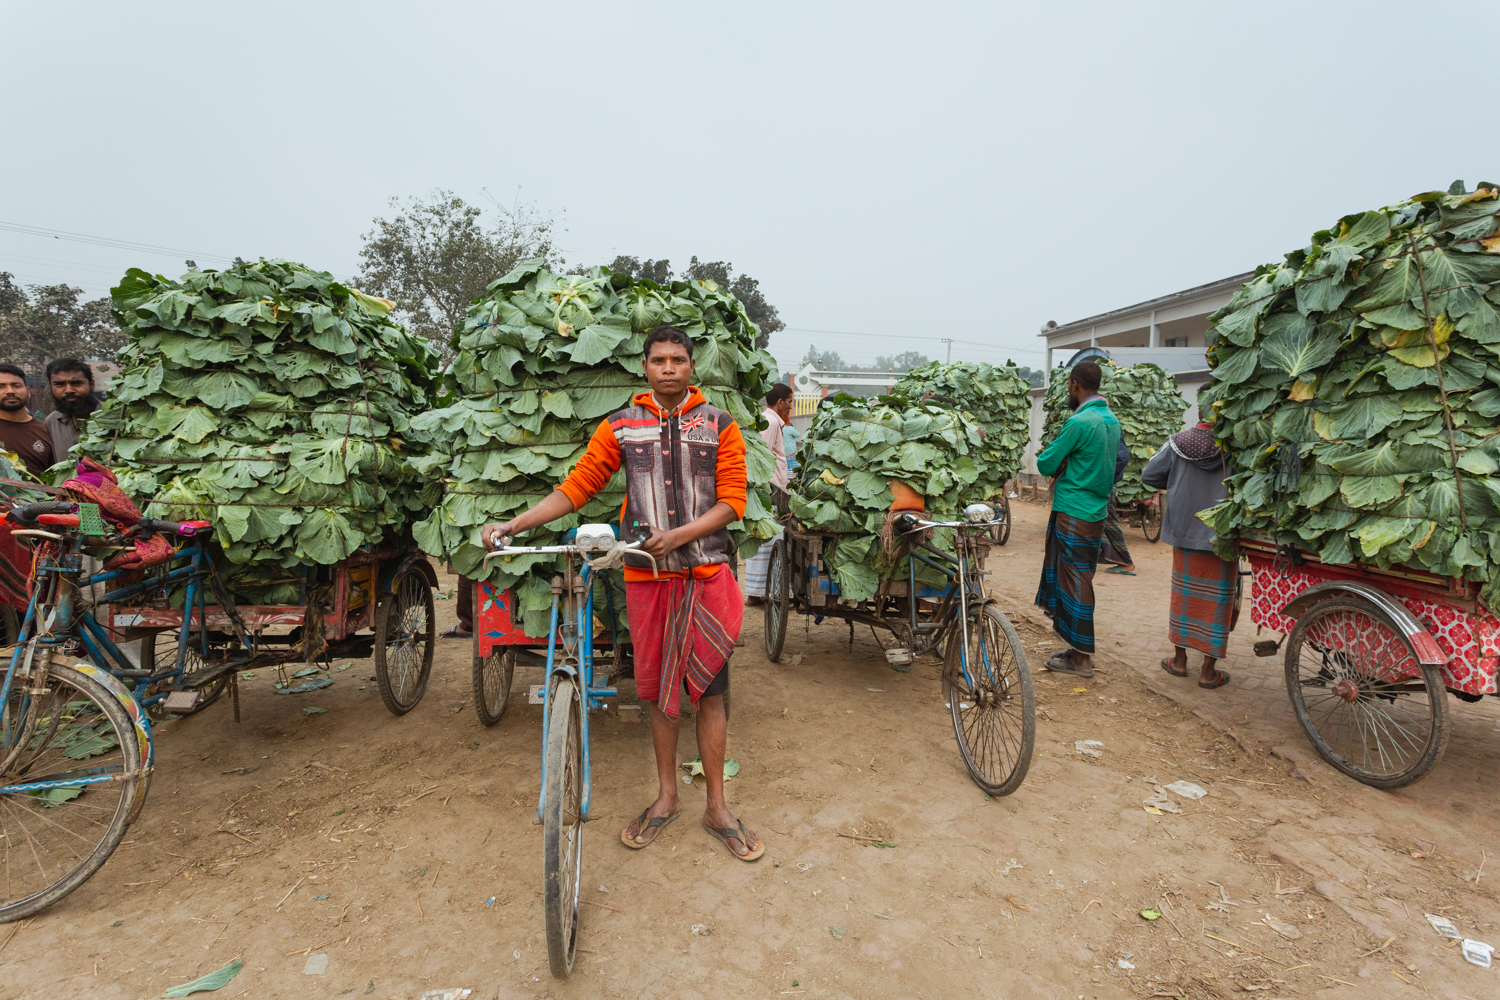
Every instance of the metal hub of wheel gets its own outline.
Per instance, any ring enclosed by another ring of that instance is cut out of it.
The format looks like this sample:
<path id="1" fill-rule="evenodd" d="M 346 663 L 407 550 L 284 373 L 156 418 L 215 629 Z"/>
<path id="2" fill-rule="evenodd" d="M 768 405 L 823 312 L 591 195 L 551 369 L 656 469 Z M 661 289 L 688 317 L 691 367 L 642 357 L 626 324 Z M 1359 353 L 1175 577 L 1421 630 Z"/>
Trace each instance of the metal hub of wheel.
<path id="1" fill-rule="evenodd" d="M 1349 678 L 1344 678 L 1337 681 L 1332 688 L 1333 695 L 1347 703 L 1352 703 L 1358 700 L 1360 696 L 1359 686 Z"/>

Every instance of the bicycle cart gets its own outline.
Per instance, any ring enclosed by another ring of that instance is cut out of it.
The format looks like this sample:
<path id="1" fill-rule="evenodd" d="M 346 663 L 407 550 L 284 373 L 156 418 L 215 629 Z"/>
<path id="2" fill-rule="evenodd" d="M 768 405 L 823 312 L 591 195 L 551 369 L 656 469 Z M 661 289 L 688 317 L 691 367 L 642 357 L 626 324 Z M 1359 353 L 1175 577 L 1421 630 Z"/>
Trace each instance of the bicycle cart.
<path id="1" fill-rule="evenodd" d="M 836 535 L 802 528 L 789 514 L 783 517 L 784 534 L 773 546 L 764 608 L 766 656 L 773 662 L 780 661 L 791 614 L 812 615 L 817 622 L 833 617 L 858 624 L 894 634 L 899 645 L 886 650 L 887 660 L 899 670 L 918 655 L 942 651 L 944 696 L 961 754 L 973 780 L 990 795 L 1008 795 L 1021 785 L 1029 767 L 1035 735 L 1035 700 L 1024 647 L 1010 622 L 985 592 L 983 567 L 997 520 L 994 510 L 981 503 L 967 508 L 968 521 L 934 522 L 906 512 L 894 521 L 895 530 L 905 538 L 907 578 L 882 580 L 872 601 L 846 601 L 823 560 L 824 549 Z M 953 552 L 942 551 L 922 536 L 934 527 L 953 530 Z M 941 573 L 948 582 L 942 589 L 921 585 L 917 579 L 917 563 Z"/>
<path id="2" fill-rule="evenodd" d="M 612 598 L 606 595 L 608 644 L 595 641 L 595 585 L 600 571 L 610 568 L 627 552 L 639 549 L 639 542 L 620 543 L 612 526 L 595 524 L 568 531 L 562 545 L 499 547 L 485 558 L 542 554 L 563 556 L 565 571 L 552 579 L 552 599 L 543 688 L 543 764 L 537 816 L 543 828 L 543 871 L 544 919 L 551 973 L 559 980 L 568 977 L 576 957 L 583 826 L 590 818 L 591 779 L 588 714 L 600 707 L 604 699 L 618 696 L 608 673 L 604 685 L 595 685 L 595 666 L 619 667 L 624 646 L 617 633 Z M 504 673 L 507 693 L 517 647 L 534 644 L 511 618 L 508 604 L 500 608 L 510 626 L 502 635 L 489 635 L 488 656 L 510 657 Z M 485 633 L 482 617 L 476 624 L 476 639 Z M 476 664 L 476 686 L 483 682 Z M 497 615 L 489 623 L 498 631 Z M 609 586 L 599 588 L 609 595 Z"/>
<path id="3" fill-rule="evenodd" d="M 1117 516 L 1122 524 L 1132 523 L 1140 526 L 1147 541 L 1154 543 L 1160 540 L 1162 527 L 1165 517 L 1167 500 L 1165 492 L 1158 492 L 1150 497 L 1123 503 L 1117 501 Z"/>
<path id="4" fill-rule="evenodd" d="M 1447 692 L 1469 703 L 1500 692 L 1500 621 L 1479 599 L 1475 583 L 1404 569 L 1383 570 L 1365 566 L 1324 564 L 1315 554 L 1262 537 L 1244 537 L 1239 542 L 1240 554 L 1250 562 L 1252 581 L 1251 621 L 1283 634 L 1285 682 L 1298 722 L 1319 755 L 1341 772 L 1376 788 L 1397 788 L 1417 780 L 1440 759 L 1450 737 Z M 1258 655 L 1274 654 L 1281 642 L 1256 643 Z"/>
<path id="5" fill-rule="evenodd" d="M 228 600 L 204 545 L 212 524 L 141 519 L 127 535 L 106 527 L 95 504 L 49 501 L 14 506 L 6 515 L 12 538 L 32 546 L 30 598 L 0 691 L 0 860 L 7 875 L 0 901 L 0 923 L 30 916 L 74 890 L 103 865 L 144 806 L 155 759 L 149 715 L 193 714 L 231 690 L 239 718 L 237 676 L 244 670 L 335 653 L 366 656 L 373 644 L 391 711 L 408 711 L 421 696 L 431 664 L 434 635 L 430 585 L 436 576 L 419 553 L 398 546 L 359 552 L 330 570 L 336 592 L 310 587 L 306 605 L 240 609 Z M 160 536 L 169 540 L 165 561 L 149 568 L 84 573 L 85 554 L 103 555 Z M 360 602 L 352 592 L 362 578 L 370 599 Z M 374 638 L 351 634 L 373 620 Z M 284 636 L 265 631 L 271 625 L 292 625 Z M 121 645 L 143 640 L 134 659 Z M 182 608 L 167 606 L 180 588 Z"/>

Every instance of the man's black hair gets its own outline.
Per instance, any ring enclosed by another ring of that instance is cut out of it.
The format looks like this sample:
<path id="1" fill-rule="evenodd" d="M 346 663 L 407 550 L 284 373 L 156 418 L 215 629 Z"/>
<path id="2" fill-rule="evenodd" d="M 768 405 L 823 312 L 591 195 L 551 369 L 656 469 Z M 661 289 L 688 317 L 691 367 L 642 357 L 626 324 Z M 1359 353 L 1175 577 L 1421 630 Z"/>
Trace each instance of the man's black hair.
<path id="1" fill-rule="evenodd" d="M 649 359 L 651 344 L 664 342 L 673 343 L 683 347 L 691 359 L 693 355 L 693 342 L 686 332 L 678 328 L 664 325 L 654 328 L 647 333 L 644 344 L 643 353 Z"/>
<path id="2" fill-rule="evenodd" d="M 27 379 L 27 373 L 20 367 L 13 364 L 6 363 L 0 365 L 0 373 L 11 374 L 21 378 L 24 383 Z"/>
<path id="3" fill-rule="evenodd" d="M 86 377 L 91 386 L 95 383 L 94 373 L 88 363 L 80 359 L 72 358 L 59 358 L 48 363 L 45 370 L 46 376 L 49 382 L 54 375 L 60 372 L 80 372 Z"/>
<path id="4" fill-rule="evenodd" d="M 785 383 L 776 383 L 765 396 L 765 403 L 767 407 L 773 407 L 782 400 L 793 396 L 793 391 L 791 387 Z"/>
<path id="5" fill-rule="evenodd" d="M 1077 382 L 1084 391 L 1091 393 L 1097 393 L 1101 384 L 1102 374 L 1100 367 L 1097 363 L 1091 360 L 1083 360 L 1072 366 L 1070 373 L 1070 380 Z"/>

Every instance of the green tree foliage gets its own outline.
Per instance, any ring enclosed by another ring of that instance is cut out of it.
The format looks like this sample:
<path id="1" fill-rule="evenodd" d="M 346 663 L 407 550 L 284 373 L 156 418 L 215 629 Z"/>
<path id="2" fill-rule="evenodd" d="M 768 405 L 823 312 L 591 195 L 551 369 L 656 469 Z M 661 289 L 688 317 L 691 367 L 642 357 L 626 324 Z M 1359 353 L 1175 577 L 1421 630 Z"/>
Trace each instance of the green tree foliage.
<path id="1" fill-rule="evenodd" d="M 1494 608 L 1500 590 L 1500 471 L 1500 185 L 1485 182 L 1473 193 L 1458 181 L 1447 191 L 1429 191 L 1385 208 L 1343 217 L 1281 263 L 1263 266 L 1211 320 L 1213 382 L 1199 397 L 1200 408 L 1216 413 L 1215 432 L 1234 465 L 1227 501 L 1201 515 L 1218 535 L 1224 555 L 1242 531 L 1273 536 L 1319 553 L 1323 562 L 1409 568 L 1485 582 L 1484 597 Z"/>
<path id="2" fill-rule="evenodd" d="M 394 217 L 374 219 L 374 229 L 362 237 L 362 271 L 354 282 L 365 291 L 395 301 L 398 315 L 413 333 L 426 339 L 447 362 L 452 359 L 450 339 L 464 320 L 469 304 L 484 293 L 489 283 L 513 269 L 522 260 L 538 258 L 560 265 L 554 240 L 554 219 L 525 204 L 496 208 L 497 217 L 487 221 L 481 208 L 471 205 L 451 191 L 438 190 L 427 198 L 391 199 Z"/>
<path id="3" fill-rule="evenodd" d="M 52 357 L 109 358 L 124 343 L 124 335 L 112 318 L 108 298 L 80 301 L 84 290 L 66 284 L 18 286 L 9 272 L 0 272 L 0 357 L 13 363 L 36 366 Z"/>

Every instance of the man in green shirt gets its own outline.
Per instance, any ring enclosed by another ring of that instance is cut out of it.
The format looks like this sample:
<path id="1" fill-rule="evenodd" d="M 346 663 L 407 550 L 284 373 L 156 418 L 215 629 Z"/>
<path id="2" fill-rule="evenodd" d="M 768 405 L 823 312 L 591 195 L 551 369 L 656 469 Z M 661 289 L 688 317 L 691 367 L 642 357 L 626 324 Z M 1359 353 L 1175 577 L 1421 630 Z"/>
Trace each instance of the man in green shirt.
<path id="1" fill-rule="evenodd" d="M 1065 422 L 1056 439 L 1037 457 L 1038 472 L 1054 479 L 1053 509 L 1047 530 L 1042 577 L 1035 603 L 1052 618 L 1054 630 L 1070 647 L 1057 652 L 1044 664 L 1049 670 L 1086 677 L 1093 676 L 1092 657 L 1095 648 L 1093 624 L 1094 597 L 1092 584 L 1115 477 L 1115 462 L 1121 434 L 1119 423 L 1098 391 L 1102 376 L 1098 364 L 1088 359 L 1072 366 L 1068 386 L 1069 402 L 1076 412 Z"/>

